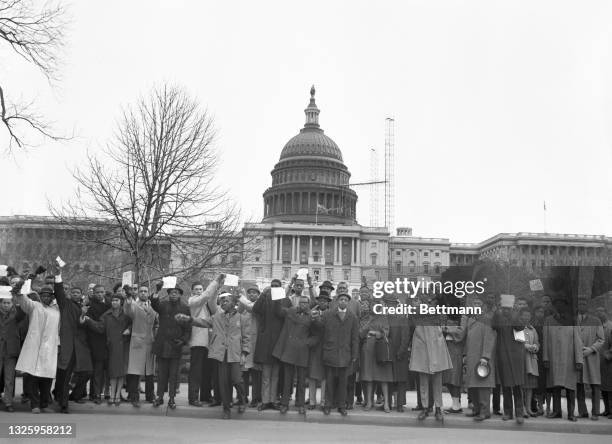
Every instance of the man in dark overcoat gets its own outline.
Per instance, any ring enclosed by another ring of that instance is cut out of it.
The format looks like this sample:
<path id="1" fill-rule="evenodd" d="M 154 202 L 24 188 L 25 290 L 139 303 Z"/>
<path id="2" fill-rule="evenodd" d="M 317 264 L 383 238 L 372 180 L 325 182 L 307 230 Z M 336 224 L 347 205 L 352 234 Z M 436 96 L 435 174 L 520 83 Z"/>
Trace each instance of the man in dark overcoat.
<path id="1" fill-rule="evenodd" d="M 90 395 L 93 399 L 94 403 L 99 404 L 106 387 L 106 382 L 108 379 L 108 353 L 106 341 L 106 335 L 92 329 L 88 329 L 87 334 L 88 338 L 88 342 L 92 355 L 93 375 L 92 373 Z M 99 322 L 103 314 L 110 309 L 110 304 L 107 303 L 105 297 L 105 288 L 101 285 L 96 285 L 93 289 L 93 294 L 91 298 L 87 316 L 95 322 Z"/>

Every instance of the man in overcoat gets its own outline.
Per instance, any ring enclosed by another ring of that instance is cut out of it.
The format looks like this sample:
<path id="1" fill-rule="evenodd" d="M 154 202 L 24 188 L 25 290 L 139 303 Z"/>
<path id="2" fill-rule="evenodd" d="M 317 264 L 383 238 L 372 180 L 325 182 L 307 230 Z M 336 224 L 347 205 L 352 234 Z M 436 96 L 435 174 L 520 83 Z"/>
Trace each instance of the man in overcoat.
<path id="1" fill-rule="evenodd" d="M 156 356 L 158 369 L 157 396 L 153 405 L 156 407 L 163 404 L 163 397 L 167 386 L 169 395 L 168 407 L 172 409 L 176 408 L 175 397 L 177 385 L 178 368 L 182 352 L 182 347 L 188 343 L 191 331 L 190 325 L 180 322 L 174 317 L 178 314 L 190 316 L 189 307 L 179 300 L 183 292 L 179 287 L 167 289 L 168 299 L 160 302 L 158 292 L 153 296 L 151 306 L 159 315 L 159 327 L 153 345 L 153 352 Z"/>
<path id="2" fill-rule="evenodd" d="M 583 351 L 584 363 L 577 387 L 577 394 L 578 413 L 580 417 L 589 418 L 585 397 L 585 385 L 589 384 L 591 387 L 592 405 L 591 412 L 591 420 L 599 420 L 601 392 L 600 351 L 604 344 L 604 333 L 603 326 L 599 318 L 588 313 L 588 298 L 585 296 L 579 296 L 577 303 L 577 310 L 578 312 L 576 325 L 578 326 L 583 346 Z"/>
<path id="3" fill-rule="evenodd" d="M 92 329 L 87 330 L 88 343 L 92 356 L 93 373 L 91 379 L 90 395 L 96 404 L 100 404 L 103 393 L 108 391 L 106 385 L 108 378 L 108 352 L 106 342 L 106 335 Z M 103 314 L 110 309 L 110 304 L 105 301 L 105 288 L 101 285 L 97 285 L 93 287 L 93 292 L 87 313 L 87 316 L 95 322 L 100 321 Z"/>
<path id="4" fill-rule="evenodd" d="M 132 327 L 129 348 L 128 367 L 126 380 L 127 384 L 128 398 L 134 407 L 139 407 L 140 387 L 139 381 L 141 376 L 145 376 L 145 399 L 149 402 L 154 402 L 154 377 L 155 373 L 154 358 L 152 347 L 154 339 L 154 326 L 158 316 L 151 306 L 149 299 L 149 288 L 141 285 L 138 290 L 138 298 L 132 293 L 132 289 L 126 286 L 126 297 L 123 307 L 124 312 L 132 321 Z"/>
<path id="5" fill-rule="evenodd" d="M 553 408 L 548 418 L 562 418 L 561 403 L 561 390 L 565 389 L 567 398 L 568 420 L 577 421 L 574 415 L 575 403 L 575 393 L 578 380 L 584 363 L 583 346 L 578 326 L 574 326 L 574 320 L 568 302 L 564 297 L 560 296 L 554 299 L 555 312 L 546 318 L 543 330 L 544 335 L 543 348 L 543 365 L 548 370 L 547 379 L 547 386 L 553 390 Z"/>
<path id="6" fill-rule="evenodd" d="M 318 339 L 311 334 L 310 298 L 306 296 L 301 296 L 297 307 L 285 308 L 279 305 L 279 313 L 285 320 L 280 336 L 273 350 L 273 355 L 280 360 L 284 367 L 283 376 L 283 388 L 280 412 L 285 414 L 288 410 L 289 398 L 293 388 L 294 375 L 297 371 L 297 383 L 295 405 L 298 409 L 300 414 L 305 414 L 304 402 L 305 394 L 305 382 L 309 356 L 309 350 Z"/>
<path id="7" fill-rule="evenodd" d="M 347 294 L 342 294 L 337 297 L 337 305 L 335 309 L 330 309 L 315 318 L 317 327 L 322 329 L 322 346 L 323 350 L 322 359 L 325 368 L 326 382 L 326 393 L 324 411 L 326 415 L 330 415 L 332 404 L 336 398 L 339 410 L 342 416 L 347 416 L 346 403 L 346 394 L 347 380 L 349 373 L 359 357 L 359 322 L 356 316 L 348 310 L 348 304 L 351 296 Z"/>
<path id="8" fill-rule="evenodd" d="M 14 412 L 13 401 L 13 397 L 15 378 L 15 368 L 21 347 L 18 325 L 25 316 L 25 313 L 19 308 L 14 306 L 10 286 L 2 286 L 0 289 L 0 375 L 3 375 L 3 381 L 4 385 L 3 392 L 3 401 L 6 411 L 10 412 Z"/>

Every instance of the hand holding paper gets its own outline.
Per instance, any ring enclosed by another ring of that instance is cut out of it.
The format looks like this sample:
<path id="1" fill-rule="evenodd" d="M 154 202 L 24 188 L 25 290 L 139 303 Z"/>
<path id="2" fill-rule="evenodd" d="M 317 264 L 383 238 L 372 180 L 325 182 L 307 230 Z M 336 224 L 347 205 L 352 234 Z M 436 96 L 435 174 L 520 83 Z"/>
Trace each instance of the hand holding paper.
<path id="1" fill-rule="evenodd" d="M 31 287 L 31 279 L 27 279 L 22 286 L 20 292 L 20 294 L 26 296 L 32 292 Z"/>
<path id="2" fill-rule="evenodd" d="M 163 282 L 163 286 L 162 288 L 168 289 L 172 288 L 176 288 L 177 278 L 174 276 L 167 276 L 169 277 L 164 277 L 162 278 Z"/>
<path id="3" fill-rule="evenodd" d="M 280 300 L 285 298 L 286 294 L 284 289 L 280 287 L 275 287 L 271 288 L 271 298 L 273 301 L 276 300 Z"/>
<path id="4" fill-rule="evenodd" d="M 56 260 L 57 264 L 61 270 L 66 264 L 61 258 L 60 256 L 57 256 Z"/>
<path id="5" fill-rule="evenodd" d="M 8 266 L 6 265 L 0 265 L 0 277 L 4 277 L 7 276 L 8 272 L 7 271 Z"/>
<path id="6" fill-rule="evenodd" d="M 299 269 L 297 274 L 297 278 L 302 280 L 305 281 L 307 280 L 308 270 L 308 268 L 302 268 L 300 269 Z"/>

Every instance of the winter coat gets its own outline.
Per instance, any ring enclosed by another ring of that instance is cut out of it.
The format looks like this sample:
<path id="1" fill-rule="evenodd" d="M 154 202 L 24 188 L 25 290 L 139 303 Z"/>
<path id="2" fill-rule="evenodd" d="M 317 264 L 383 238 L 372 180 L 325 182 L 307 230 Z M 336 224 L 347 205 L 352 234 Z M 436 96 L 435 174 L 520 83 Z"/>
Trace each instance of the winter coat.
<path id="1" fill-rule="evenodd" d="M 190 296 L 188 300 L 189 309 L 192 317 L 196 319 L 202 319 L 210 322 L 213 311 L 209 305 L 217 291 L 219 286 L 218 280 L 212 280 L 209 284 L 204 292 L 199 296 Z M 209 347 L 209 341 L 210 329 L 192 326 L 189 347 L 201 346 L 199 347 Z"/>
<path id="2" fill-rule="evenodd" d="M 273 356 L 285 363 L 301 367 L 308 367 L 309 349 L 316 344 L 317 340 L 316 336 L 311 335 L 311 325 L 312 321 L 309 312 L 303 313 L 298 313 L 297 307 L 286 308 L 279 307 L 279 314 L 285 319 L 281 333 L 273 350 Z"/>
<path id="3" fill-rule="evenodd" d="M 236 311 L 229 314 L 220 309 L 212 316 L 212 331 L 209 342 L 209 357 L 223 363 L 226 357 L 228 363 L 232 363 L 241 362 L 241 354 L 249 355 L 250 349 L 248 330 L 248 325 L 242 322 L 241 314 Z"/>
<path id="4" fill-rule="evenodd" d="M 411 371 L 428 374 L 432 374 L 444 371 L 452 368 L 452 363 L 441 327 L 437 325 L 417 325 L 412 336 L 412 342 L 410 363 L 409 367 Z"/>
<path id="5" fill-rule="evenodd" d="M 600 349 L 601 390 L 604 391 L 612 391 L 612 321 L 609 320 L 603 323 L 604 333 L 604 346 Z"/>
<path id="6" fill-rule="evenodd" d="M 282 329 L 284 318 L 280 316 L 277 306 L 290 307 L 290 302 L 288 298 L 272 301 L 270 291 L 264 291 L 254 304 L 252 310 L 258 317 L 258 327 L 257 342 L 255 348 L 254 362 L 258 364 L 267 365 L 274 363 L 273 351 Z"/>
<path id="7" fill-rule="evenodd" d="M 411 340 L 411 329 L 407 318 L 402 316 L 388 315 L 389 332 L 388 336 L 389 346 L 392 360 L 393 382 L 403 382 L 408 381 L 409 363 Z"/>
<path id="8" fill-rule="evenodd" d="M 54 303 L 48 306 L 36 301 L 30 300 L 27 296 L 17 295 L 16 300 L 22 310 L 28 315 L 29 321 L 28 331 L 21 350 L 16 366 L 16 370 L 38 377 L 55 378 L 57 369 L 59 338 L 60 310 L 58 306 Z"/>
<path id="9" fill-rule="evenodd" d="M 341 319 L 338 309 L 334 310 L 330 309 L 326 311 L 315 321 L 316 327 L 322 329 L 322 361 L 324 366 L 343 368 L 352 366 L 352 362 L 356 361 L 359 357 L 359 323 L 355 315 L 347 309 L 344 320 Z"/>
<path id="10" fill-rule="evenodd" d="M 149 302 L 145 303 L 139 300 L 128 303 L 126 299 L 123 308 L 125 313 L 132 321 L 131 337 L 130 338 L 128 367 L 127 374 L 140 375 L 142 376 L 155 374 L 154 357 L 152 351 L 154 336 L 153 330 L 155 322 L 158 316 L 151 306 Z"/>
<path id="11" fill-rule="evenodd" d="M 577 323 L 579 330 L 581 339 L 584 347 L 590 348 L 593 351 L 584 357 L 584 363 L 579 382 L 586 384 L 601 385 L 600 362 L 600 351 L 604 345 L 604 331 L 601 322 L 597 317 L 591 315 L 587 315 L 581 322 L 579 315 Z"/>
<path id="12" fill-rule="evenodd" d="M 576 386 L 580 373 L 575 367 L 577 363 L 582 364 L 584 362 L 582 350 L 583 345 L 580 335 L 579 327 L 562 325 L 552 315 L 546 318 L 543 330 L 544 335 L 543 344 L 543 361 L 549 363 L 547 375 L 547 388 L 560 387 L 576 390 Z"/>
<path id="13" fill-rule="evenodd" d="M 74 353 L 75 359 L 74 372 L 91 372 L 93 368 L 90 349 L 88 344 L 86 327 L 79 322 L 82 312 L 80 304 L 71 300 L 65 293 L 64 287 L 62 282 L 54 284 L 55 297 L 60 310 L 60 347 L 57 367 L 62 370 L 66 370 Z"/>
<path id="14" fill-rule="evenodd" d="M 527 326 L 529 327 L 525 327 L 525 332 L 526 342 L 524 343 L 525 353 L 525 374 L 529 375 L 539 376 L 538 361 L 538 355 L 540 348 L 540 339 L 535 328 L 531 326 Z M 527 350 L 527 346 L 536 346 L 532 351 Z"/>
<path id="15" fill-rule="evenodd" d="M 445 334 L 445 338 L 452 364 L 452 368 L 445 371 L 443 375 L 443 384 L 461 387 L 463 380 L 463 357 L 465 345 L 465 337 L 461 334 L 459 325 L 449 325 L 447 328 L 447 333 Z"/>
<path id="16" fill-rule="evenodd" d="M 258 329 L 257 325 L 257 316 L 249 311 L 246 310 L 241 313 L 241 321 L 246 329 L 247 333 L 249 337 L 249 341 L 251 352 L 246 356 L 242 370 L 244 371 L 253 368 L 258 368 L 258 365 L 255 364 L 253 359 L 254 355 L 253 350 L 254 347 L 257 342 L 257 333 Z"/>
<path id="17" fill-rule="evenodd" d="M 105 333 L 100 333 L 91 329 L 87 330 L 88 345 L 91 351 L 92 359 L 94 361 L 104 361 L 108 359 L 107 347 L 106 346 L 107 339 Z M 94 321 L 100 321 L 102 315 L 110 309 L 110 305 L 105 302 L 101 302 L 94 298 L 90 299 L 90 305 L 86 315 Z"/>
<path id="18" fill-rule="evenodd" d="M 497 368 L 500 384 L 504 387 L 524 386 L 525 382 L 525 344 L 514 339 L 514 332 L 523 330 L 523 327 L 515 326 L 511 325 L 513 321 L 505 319 L 498 311 L 493 318 L 493 326 L 497 333 L 497 345 L 496 349 L 497 361 Z"/>
<path id="19" fill-rule="evenodd" d="M 159 358 L 172 358 L 177 359 L 181 357 L 183 345 L 188 343 L 191 331 L 191 327 L 184 323 L 180 323 L 175 319 L 175 315 L 180 313 L 189 316 L 190 314 L 188 306 L 181 302 L 180 300 L 175 303 L 165 300 L 160 302 L 159 298 L 153 298 L 151 302 L 151 306 L 159 315 L 159 327 L 153 345 L 153 353 Z"/>
<path id="20" fill-rule="evenodd" d="M 25 313 L 18 307 L 12 307 L 8 312 L 4 313 L 0 310 L 0 357 L 16 358 L 20 355 L 21 344 L 18 324 L 25 318 Z"/>
<path id="21" fill-rule="evenodd" d="M 463 383 L 468 388 L 493 388 L 496 384 L 495 380 L 496 368 L 495 350 L 497 339 L 497 334 L 491 325 L 491 318 L 486 316 L 472 317 L 464 316 L 456 333 L 450 333 L 459 341 L 465 341 L 465 346 L 464 351 L 466 366 L 466 373 Z M 483 358 L 488 361 L 490 372 L 486 378 L 482 378 L 477 375 L 476 370 L 479 363 Z"/>
<path id="22" fill-rule="evenodd" d="M 118 316 L 114 316 L 112 308 L 103 314 L 98 322 L 88 317 L 86 324 L 88 328 L 104 336 L 108 359 L 108 376 L 111 378 L 117 378 L 125 376 L 127 368 L 129 353 L 129 344 L 130 336 L 123 334 L 125 330 L 129 328 L 131 324 L 130 318 L 121 309 Z"/>

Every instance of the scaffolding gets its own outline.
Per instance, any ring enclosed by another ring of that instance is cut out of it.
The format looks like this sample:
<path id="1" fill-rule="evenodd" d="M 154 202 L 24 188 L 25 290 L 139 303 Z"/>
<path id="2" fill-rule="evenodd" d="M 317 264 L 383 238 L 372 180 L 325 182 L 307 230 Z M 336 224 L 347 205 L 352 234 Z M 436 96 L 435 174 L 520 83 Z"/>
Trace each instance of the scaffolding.
<path id="1" fill-rule="evenodd" d="M 380 193 L 378 171 L 378 154 L 375 148 L 371 148 L 370 153 L 370 183 L 371 181 L 370 190 L 370 226 L 375 227 L 379 226 L 379 197 Z"/>
<path id="2" fill-rule="evenodd" d="M 385 201 L 385 216 L 384 225 L 392 235 L 393 233 L 394 225 L 395 195 L 395 188 L 394 171 L 395 167 L 394 154 L 394 118 L 387 117 L 385 123 L 385 175 L 384 179 L 385 187 L 385 191 L 384 195 Z"/>

